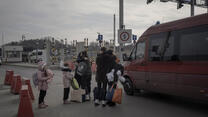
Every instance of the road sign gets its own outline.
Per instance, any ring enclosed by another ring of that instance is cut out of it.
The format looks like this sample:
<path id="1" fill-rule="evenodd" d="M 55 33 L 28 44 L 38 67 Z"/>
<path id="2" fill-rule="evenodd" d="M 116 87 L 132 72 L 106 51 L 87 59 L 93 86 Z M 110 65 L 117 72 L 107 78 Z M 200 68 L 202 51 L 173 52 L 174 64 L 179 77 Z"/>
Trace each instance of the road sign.
<path id="1" fill-rule="evenodd" d="M 51 55 L 56 56 L 58 56 L 58 50 L 56 48 L 52 48 L 51 51 Z"/>
<path id="2" fill-rule="evenodd" d="M 131 38 L 132 40 L 131 36 L 132 38 L 132 30 L 130 29 L 122 29 L 118 30 L 118 43 L 120 44 L 131 43 L 132 42 Z"/>
<path id="3" fill-rule="evenodd" d="M 133 36 L 132 40 L 135 41 L 137 40 L 137 35 L 133 35 Z"/>
<path id="4" fill-rule="evenodd" d="M 98 40 L 101 41 L 103 40 L 103 35 L 98 34 L 100 35 L 98 35 Z"/>

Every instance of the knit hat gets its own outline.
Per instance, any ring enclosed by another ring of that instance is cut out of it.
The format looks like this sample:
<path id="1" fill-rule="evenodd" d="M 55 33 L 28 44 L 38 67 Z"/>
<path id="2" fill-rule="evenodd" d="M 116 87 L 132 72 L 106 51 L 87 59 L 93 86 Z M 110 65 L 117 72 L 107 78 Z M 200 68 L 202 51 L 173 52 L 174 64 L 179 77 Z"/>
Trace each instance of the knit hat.
<path id="1" fill-rule="evenodd" d="M 39 69 L 41 69 L 41 70 L 46 66 L 46 62 L 42 61 L 41 60 L 38 64 Z"/>
<path id="2" fill-rule="evenodd" d="M 68 72 L 66 71 L 71 72 L 71 68 L 70 70 L 69 66 L 67 62 L 63 64 L 65 65 L 62 67 L 62 71 L 65 71 Z"/>

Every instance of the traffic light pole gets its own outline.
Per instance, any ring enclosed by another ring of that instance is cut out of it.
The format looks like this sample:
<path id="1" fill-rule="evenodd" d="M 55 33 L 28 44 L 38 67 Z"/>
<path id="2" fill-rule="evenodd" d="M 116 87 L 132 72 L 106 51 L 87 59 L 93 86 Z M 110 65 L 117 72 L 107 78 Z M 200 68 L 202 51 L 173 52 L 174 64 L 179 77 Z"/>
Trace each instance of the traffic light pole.
<path id="1" fill-rule="evenodd" d="M 191 16 L 194 16 L 194 8 L 195 0 L 191 0 Z"/>
<path id="2" fill-rule="evenodd" d="M 116 17 L 114 13 L 114 21 L 113 19 L 114 23 L 113 30 L 114 31 L 113 36 L 113 42 L 114 50 L 114 54 L 116 51 L 116 43 L 115 45 L 116 36 L 115 38 L 116 32 Z"/>
<path id="3" fill-rule="evenodd" d="M 124 1 L 123 0 L 119 0 L 119 29 L 124 29 Z M 119 49 L 119 58 L 122 62 L 123 61 L 122 56 L 122 52 L 123 44 L 120 44 Z"/>

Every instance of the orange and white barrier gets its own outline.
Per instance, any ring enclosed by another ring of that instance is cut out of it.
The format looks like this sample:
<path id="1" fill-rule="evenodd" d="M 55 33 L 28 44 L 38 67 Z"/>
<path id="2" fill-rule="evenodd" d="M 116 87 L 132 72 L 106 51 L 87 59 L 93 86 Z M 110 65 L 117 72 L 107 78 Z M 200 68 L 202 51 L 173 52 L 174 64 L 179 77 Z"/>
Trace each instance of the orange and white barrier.
<path id="1" fill-rule="evenodd" d="M 12 81 L 12 80 L 14 73 L 12 70 L 7 70 L 6 73 L 4 83 L 6 85 L 11 85 Z"/>
<path id="2" fill-rule="evenodd" d="M 10 92 L 13 93 L 15 86 L 15 81 L 18 76 L 16 73 L 15 76 L 14 74 L 11 80 L 11 83 Z"/>
<path id="3" fill-rule="evenodd" d="M 28 86 L 27 85 L 23 85 L 20 92 L 20 101 L 18 111 L 18 117 L 34 117 L 34 114 L 32 109 L 32 105 L 29 94 L 28 90 Z"/>
<path id="4" fill-rule="evenodd" d="M 12 90 L 12 93 L 17 94 L 19 94 L 20 91 L 22 86 L 21 76 L 19 75 L 15 75 L 14 78 L 14 86 Z"/>
<path id="5" fill-rule="evenodd" d="M 31 100 L 35 100 L 33 92 L 30 81 L 30 79 L 24 78 L 23 79 L 23 84 L 28 86 L 28 89 L 29 95 L 31 99 Z"/>

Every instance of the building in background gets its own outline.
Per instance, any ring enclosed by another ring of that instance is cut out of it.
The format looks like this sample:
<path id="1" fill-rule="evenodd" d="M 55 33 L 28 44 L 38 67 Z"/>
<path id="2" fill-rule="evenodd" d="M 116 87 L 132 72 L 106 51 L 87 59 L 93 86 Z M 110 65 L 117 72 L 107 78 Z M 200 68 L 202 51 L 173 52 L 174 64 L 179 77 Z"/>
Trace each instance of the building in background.
<path id="1" fill-rule="evenodd" d="M 77 56 L 82 50 L 83 52 L 85 49 L 85 42 L 77 42 L 76 49 Z"/>
<path id="2" fill-rule="evenodd" d="M 23 48 L 22 46 L 4 46 L 4 53 L 5 57 L 4 55 L 3 61 L 8 62 L 22 62 L 22 58 Z"/>

